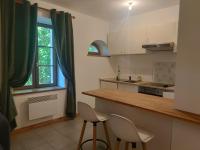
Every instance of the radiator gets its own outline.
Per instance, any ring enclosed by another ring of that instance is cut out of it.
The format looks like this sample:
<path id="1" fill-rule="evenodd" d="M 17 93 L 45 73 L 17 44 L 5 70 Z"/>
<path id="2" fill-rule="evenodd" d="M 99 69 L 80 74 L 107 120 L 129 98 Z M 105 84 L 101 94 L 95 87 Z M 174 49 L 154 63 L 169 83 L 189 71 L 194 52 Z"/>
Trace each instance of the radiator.
<path id="1" fill-rule="evenodd" d="M 28 98 L 29 115 L 29 120 L 32 120 L 46 117 L 51 116 L 52 116 L 56 113 L 57 109 L 57 94 L 53 95 L 50 95 L 35 97 Z"/>

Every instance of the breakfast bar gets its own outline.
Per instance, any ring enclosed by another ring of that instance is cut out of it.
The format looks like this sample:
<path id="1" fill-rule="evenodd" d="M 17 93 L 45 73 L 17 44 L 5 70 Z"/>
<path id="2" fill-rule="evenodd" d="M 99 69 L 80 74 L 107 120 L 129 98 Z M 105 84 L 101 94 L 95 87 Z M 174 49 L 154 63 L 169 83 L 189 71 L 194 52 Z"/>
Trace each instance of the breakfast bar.
<path id="1" fill-rule="evenodd" d="M 184 132 L 181 131 L 181 127 L 178 126 L 183 125 L 188 127 L 192 126 L 198 129 L 198 135 L 200 131 L 200 116 L 195 114 L 190 113 L 181 111 L 174 108 L 174 100 L 169 99 L 160 97 L 143 94 L 130 92 L 114 89 L 104 89 L 100 89 L 83 92 L 84 96 L 85 95 L 91 96 L 96 98 L 96 110 L 109 114 L 118 114 L 126 117 L 134 121 L 136 125 L 144 128 L 153 133 L 154 133 L 155 137 L 152 142 L 148 144 L 148 150 L 178 150 L 173 144 L 175 140 L 179 140 L 179 133 L 180 131 L 184 136 Z M 114 138 L 111 132 L 111 139 L 114 143 Z M 142 147 L 138 146 L 137 148 L 138 150 Z M 186 141 L 190 140 L 185 138 L 187 139 Z"/>

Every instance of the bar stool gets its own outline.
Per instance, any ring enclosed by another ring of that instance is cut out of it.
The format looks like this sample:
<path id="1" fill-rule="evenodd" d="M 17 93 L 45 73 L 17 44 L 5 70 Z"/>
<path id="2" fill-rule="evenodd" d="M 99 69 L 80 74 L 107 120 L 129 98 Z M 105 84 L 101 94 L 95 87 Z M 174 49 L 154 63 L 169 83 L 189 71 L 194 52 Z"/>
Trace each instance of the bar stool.
<path id="1" fill-rule="evenodd" d="M 99 112 L 97 112 L 91 107 L 87 104 L 82 102 L 78 102 L 78 110 L 80 114 L 80 115 L 84 120 L 81 132 L 79 141 L 77 150 L 78 150 L 82 149 L 82 145 L 90 141 L 93 141 L 93 150 L 96 150 L 96 143 L 97 141 L 102 142 L 107 146 L 107 149 L 111 150 L 111 146 L 109 138 L 109 136 L 107 128 L 106 121 L 110 118 L 107 115 Z M 89 139 L 85 141 L 82 143 L 83 138 L 87 122 L 89 122 L 93 123 L 93 139 Z M 107 142 L 103 141 L 105 140 L 98 139 L 96 138 L 97 124 L 101 122 L 102 123 L 103 123 L 105 133 Z"/>
<path id="2" fill-rule="evenodd" d="M 111 128 L 111 129 L 117 138 L 117 142 L 115 146 L 115 150 L 119 150 L 121 140 L 123 140 L 126 142 L 125 145 L 125 150 L 128 150 L 129 144 L 130 143 L 132 143 L 132 148 L 136 148 L 136 143 L 141 142 L 143 150 L 147 150 L 146 145 L 149 141 L 153 139 L 154 136 L 150 133 L 148 133 L 148 132 L 138 128 L 136 128 L 135 124 L 130 120 L 126 118 L 119 115 L 113 114 L 112 114 L 108 122 Z"/>

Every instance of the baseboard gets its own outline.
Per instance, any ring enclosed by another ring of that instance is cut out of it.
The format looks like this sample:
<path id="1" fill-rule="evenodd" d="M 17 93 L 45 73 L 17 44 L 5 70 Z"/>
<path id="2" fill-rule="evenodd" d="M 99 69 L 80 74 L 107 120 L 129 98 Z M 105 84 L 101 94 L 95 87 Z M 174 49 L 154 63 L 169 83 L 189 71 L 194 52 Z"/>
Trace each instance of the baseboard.
<path id="1" fill-rule="evenodd" d="M 46 121 L 32 125 L 25 127 L 17 129 L 16 128 L 13 132 L 12 130 L 11 136 L 13 136 L 17 134 L 29 131 L 33 129 L 34 129 L 50 125 L 51 124 L 52 124 L 65 121 L 72 120 L 71 118 L 65 117 L 62 117 L 58 118 Z M 78 117 L 78 114 L 77 115 Z"/>

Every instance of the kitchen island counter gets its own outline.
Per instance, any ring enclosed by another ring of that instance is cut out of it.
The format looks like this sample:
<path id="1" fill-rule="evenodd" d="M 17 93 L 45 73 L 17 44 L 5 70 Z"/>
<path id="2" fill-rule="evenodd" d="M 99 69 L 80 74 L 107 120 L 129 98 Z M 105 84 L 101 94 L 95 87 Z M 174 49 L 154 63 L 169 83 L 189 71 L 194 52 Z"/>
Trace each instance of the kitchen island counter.
<path id="1" fill-rule="evenodd" d="M 174 100 L 169 99 L 160 97 L 143 94 L 137 93 L 133 93 L 125 91 L 114 89 L 98 89 L 96 90 L 95 90 L 83 92 L 83 94 L 95 97 L 101 100 L 101 99 L 104 100 L 122 104 L 125 105 L 138 108 L 156 113 L 162 114 L 172 118 L 179 119 L 190 122 L 200 124 L 200 115 L 193 114 L 191 113 L 185 112 L 175 109 L 174 108 Z"/>

